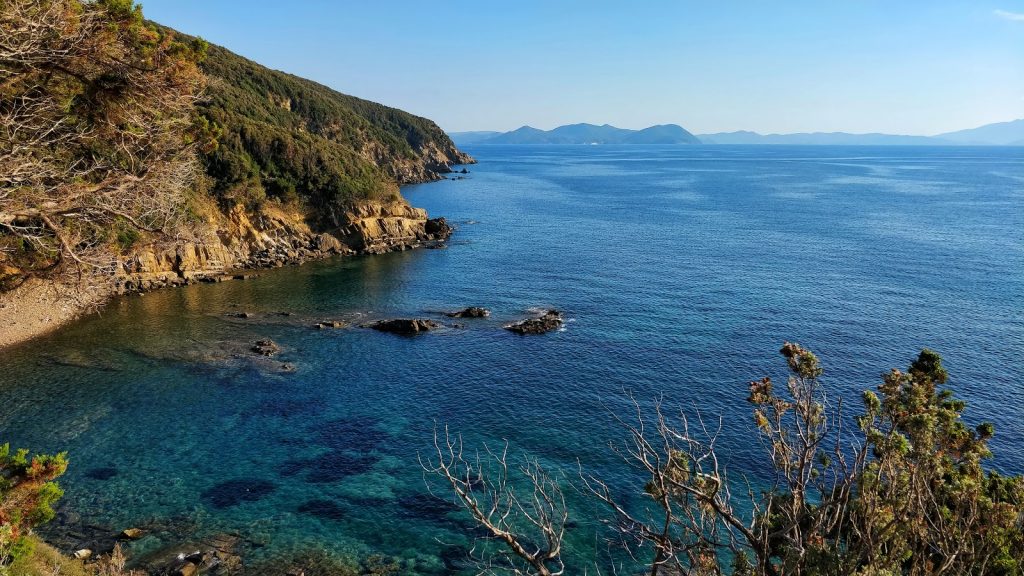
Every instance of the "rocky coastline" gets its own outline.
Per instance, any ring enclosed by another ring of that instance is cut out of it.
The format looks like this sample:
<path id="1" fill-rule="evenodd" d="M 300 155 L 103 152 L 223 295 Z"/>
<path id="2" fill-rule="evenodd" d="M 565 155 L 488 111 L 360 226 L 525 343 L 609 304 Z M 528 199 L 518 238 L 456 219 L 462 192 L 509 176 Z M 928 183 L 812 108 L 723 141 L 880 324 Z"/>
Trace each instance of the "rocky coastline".
<path id="1" fill-rule="evenodd" d="M 96 279 L 84 294 L 79 287 L 50 281 L 32 280 L 9 292 L 0 293 L 0 349 L 25 342 L 54 330 L 93 310 L 99 310 L 111 297 L 203 282 L 219 282 L 252 277 L 244 271 L 295 265 L 336 256 L 385 253 L 439 245 L 450 237 L 453 230 L 443 217 L 430 219 L 424 209 L 413 207 L 398 196 L 385 201 L 363 202 L 342 213 L 336 226 L 321 231 L 309 225 L 304 214 L 270 205 L 252 213 L 238 207 L 218 216 L 189 240 L 144 246 L 118 261 L 108 276 Z"/>
<path id="2" fill-rule="evenodd" d="M 230 212 L 223 226 L 206 231 L 205 238 L 199 241 L 147 248 L 122 261 L 113 276 L 114 291 L 118 294 L 146 291 L 169 286 L 179 286 L 197 282 L 215 282 L 239 278 L 237 271 L 281 267 L 336 256 L 386 253 L 436 245 L 448 239 L 454 231 L 443 217 L 430 219 L 425 210 L 410 206 L 403 200 L 397 199 L 384 202 L 366 202 L 347 211 L 337 228 L 320 232 L 313 230 L 300 215 L 274 209 L 265 209 L 254 218 L 239 208 Z"/>

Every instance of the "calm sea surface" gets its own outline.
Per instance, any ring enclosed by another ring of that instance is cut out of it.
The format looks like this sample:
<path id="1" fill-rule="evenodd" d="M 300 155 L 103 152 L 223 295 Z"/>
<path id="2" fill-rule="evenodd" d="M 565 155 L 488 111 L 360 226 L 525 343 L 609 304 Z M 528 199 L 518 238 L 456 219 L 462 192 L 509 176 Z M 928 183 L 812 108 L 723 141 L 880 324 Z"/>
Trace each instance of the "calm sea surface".
<path id="1" fill-rule="evenodd" d="M 324 262 L 266 272 L 256 280 L 168 290 L 127 298 L 53 336 L 0 353 L 0 440 L 42 451 L 68 450 L 72 465 L 65 479 L 65 520 L 120 529 L 135 525 L 151 526 L 154 534 L 133 545 L 136 555 L 180 541 L 181 534 L 242 533 L 248 563 L 314 549 L 355 557 L 380 552 L 401 558 L 409 572 L 446 573 L 456 565 L 471 537 L 462 516 L 426 493 L 416 454 L 429 448 L 435 421 L 466 433 L 468 443 L 509 441 L 514 452 L 526 451 L 574 473 L 576 459 L 621 486 L 638 486 L 606 446 L 619 432 L 609 413 L 624 410 L 626 390 L 646 405 L 662 394 L 667 404 L 724 423 L 720 447 L 732 469 L 756 476 L 764 471 L 745 399 L 747 381 L 769 375 L 783 379 L 782 341 L 797 341 L 820 354 L 830 394 L 847 398 L 851 416 L 859 407 L 859 391 L 876 386 L 883 370 L 906 366 L 923 346 L 943 354 L 953 391 L 968 400 L 967 420 L 996 423 L 993 466 L 1013 474 L 1024 470 L 1024 148 L 722 147 L 492 147 L 469 149 L 480 161 L 464 179 L 411 187 L 404 191 L 412 203 L 444 216 L 459 227 L 448 248 Z M 358 328 L 318 331 L 309 326 L 320 319 L 366 320 L 400 316 L 429 317 L 470 305 L 489 307 L 493 316 L 411 339 Z M 538 307 L 556 307 L 569 318 L 565 330 L 540 337 L 518 337 L 500 327 Z M 604 535 L 585 504 L 580 505 L 570 553 L 587 553 Z M 258 338 L 273 338 L 284 350 L 271 361 L 256 360 L 247 347 Z M 247 319 L 228 316 L 241 310 L 255 314 Z"/>

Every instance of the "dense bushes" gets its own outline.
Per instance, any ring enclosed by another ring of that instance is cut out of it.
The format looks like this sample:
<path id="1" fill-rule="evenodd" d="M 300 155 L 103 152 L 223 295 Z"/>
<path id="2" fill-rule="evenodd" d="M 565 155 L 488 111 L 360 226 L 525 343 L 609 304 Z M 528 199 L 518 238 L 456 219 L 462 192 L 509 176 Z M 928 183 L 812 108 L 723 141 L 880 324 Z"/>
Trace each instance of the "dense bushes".
<path id="1" fill-rule="evenodd" d="M 427 179 L 450 162 L 465 160 L 444 133 L 430 120 L 333 91 L 313 82 L 268 69 L 224 50 L 147 21 L 133 0 L 7 0 L 0 11 L 0 289 L 11 289 L 30 276 L 73 271 L 75 283 L 92 271 L 108 278 L 116 266 L 116 255 L 140 241 L 187 237 L 193 204 L 211 205 L 209 193 L 224 207 L 239 204 L 255 210 L 268 198 L 305 207 L 315 224 L 335 225 L 340 213 L 357 201 L 395 196 L 400 182 Z"/>
<path id="2" fill-rule="evenodd" d="M 202 66 L 211 81 L 200 112 L 219 131 L 217 147 L 205 155 L 206 169 L 214 182 L 215 193 L 222 201 L 259 204 L 266 196 L 288 202 L 304 200 L 317 209 L 329 209 L 363 199 L 383 198 L 397 192 L 396 181 L 402 180 L 401 164 L 422 161 L 421 153 L 430 143 L 450 153 L 455 150 L 449 138 L 431 121 L 391 108 L 339 93 L 313 82 L 267 68 L 212 45 Z"/>
<path id="3" fill-rule="evenodd" d="M 52 505 L 64 494 L 54 481 L 65 472 L 67 465 L 66 454 L 30 456 L 27 450 L 11 451 L 8 444 L 0 446 L 0 575 L 5 572 L 5 566 L 32 553 L 32 541 L 29 537 L 32 528 L 50 520 L 54 514 Z"/>

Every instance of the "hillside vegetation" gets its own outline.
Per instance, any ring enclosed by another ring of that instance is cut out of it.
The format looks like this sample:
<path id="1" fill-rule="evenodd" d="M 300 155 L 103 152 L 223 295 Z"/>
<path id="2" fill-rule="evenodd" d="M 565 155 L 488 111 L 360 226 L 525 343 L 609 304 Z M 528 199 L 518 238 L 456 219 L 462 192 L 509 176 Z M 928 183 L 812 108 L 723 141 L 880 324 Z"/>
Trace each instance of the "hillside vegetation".
<path id="1" fill-rule="evenodd" d="M 275 202 L 300 221 L 290 222 L 291 228 L 309 226 L 315 232 L 332 232 L 347 225 L 349 210 L 367 201 L 401 202 L 398 184 L 434 180 L 452 164 L 471 162 L 432 121 L 340 93 L 316 83 L 266 68 L 223 49 L 147 21 L 133 0 L 8 0 L 0 13 L 0 290 L 14 288 L 33 276 L 100 283 L 120 272 L 121 263 L 141 246 L 200 238 L 222 229 L 229 214 L 237 225 L 240 207 L 258 227 L 265 202 Z"/>
<path id="2" fill-rule="evenodd" d="M 360 200 L 384 198 L 398 192 L 396 184 L 436 179 L 438 173 L 448 171 L 448 164 L 470 162 L 469 158 L 458 151 L 445 133 L 432 121 L 395 109 L 340 93 L 311 81 L 267 68 L 220 47 L 210 45 L 201 66 L 208 79 L 207 95 L 200 105 L 201 114 L 217 131 L 218 146 L 203 156 L 207 173 L 213 180 L 216 197 L 254 202 L 269 197 L 287 201 L 302 200 L 319 209 L 322 216 L 330 216 L 336 207 Z"/>

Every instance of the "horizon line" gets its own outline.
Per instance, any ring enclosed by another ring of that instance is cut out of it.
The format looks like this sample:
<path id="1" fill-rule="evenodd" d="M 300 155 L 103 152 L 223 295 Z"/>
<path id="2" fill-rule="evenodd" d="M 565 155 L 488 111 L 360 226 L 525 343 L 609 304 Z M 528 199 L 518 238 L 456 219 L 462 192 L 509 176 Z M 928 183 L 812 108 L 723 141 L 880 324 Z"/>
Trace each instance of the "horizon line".
<path id="1" fill-rule="evenodd" d="M 639 128 L 627 128 L 616 126 L 606 122 L 601 124 L 589 122 L 571 122 L 557 125 L 550 128 L 541 128 L 528 124 L 505 130 L 483 129 L 455 130 L 443 129 L 447 133 L 493 132 L 497 134 L 509 133 L 524 128 L 530 128 L 547 132 L 563 127 L 584 125 L 588 126 L 601 127 L 607 126 L 612 128 L 636 131 L 659 126 L 677 126 L 695 135 L 730 134 L 744 132 L 765 136 L 810 135 L 822 135 L 845 134 L 859 136 L 870 136 L 875 135 L 932 138 L 946 134 L 951 134 L 962 131 L 975 129 L 988 126 L 1024 121 L 1024 117 L 1007 120 L 992 122 L 976 126 L 931 134 L 911 134 L 873 131 L 867 132 L 855 132 L 842 130 L 822 131 L 823 130 L 784 132 L 759 132 L 755 130 L 743 129 L 694 132 L 677 122 L 665 122 L 653 124 Z"/>

